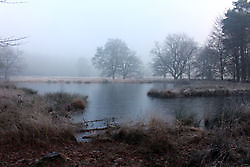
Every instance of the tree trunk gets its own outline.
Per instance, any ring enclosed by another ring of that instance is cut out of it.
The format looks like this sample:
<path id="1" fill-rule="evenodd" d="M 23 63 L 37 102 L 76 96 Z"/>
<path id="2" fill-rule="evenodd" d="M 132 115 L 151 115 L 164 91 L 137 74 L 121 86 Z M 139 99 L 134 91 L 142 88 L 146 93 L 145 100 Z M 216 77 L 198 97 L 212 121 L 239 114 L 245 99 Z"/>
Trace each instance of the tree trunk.
<path id="1" fill-rule="evenodd" d="M 239 60 L 239 56 L 237 52 L 237 51 L 234 53 L 235 61 L 236 75 L 236 81 L 239 82 L 240 80 L 240 71 Z"/>
<path id="2" fill-rule="evenodd" d="M 244 51 L 244 47 L 240 47 L 240 51 L 241 61 L 241 79 L 242 81 L 246 81 L 246 60 Z"/>
<path id="3" fill-rule="evenodd" d="M 222 54 L 220 54 L 220 76 L 221 80 L 224 80 L 224 68 L 223 61 Z"/>
<path id="4" fill-rule="evenodd" d="M 7 81 L 8 79 L 8 72 L 6 70 L 4 73 L 4 80 Z"/>
<path id="5" fill-rule="evenodd" d="M 188 68 L 188 79 L 191 80 L 191 67 L 189 63 Z"/>

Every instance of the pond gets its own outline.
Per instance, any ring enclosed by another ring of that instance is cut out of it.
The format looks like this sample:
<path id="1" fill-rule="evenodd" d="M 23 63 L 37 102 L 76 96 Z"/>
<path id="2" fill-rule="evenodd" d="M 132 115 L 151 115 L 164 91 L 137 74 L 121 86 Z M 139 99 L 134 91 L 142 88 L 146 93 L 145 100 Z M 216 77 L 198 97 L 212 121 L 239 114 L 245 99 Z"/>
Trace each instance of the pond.
<path id="1" fill-rule="evenodd" d="M 94 120 L 111 118 L 113 117 L 125 121 L 141 121 L 146 120 L 152 117 L 159 117 L 162 119 L 169 121 L 173 120 L 178 114 L 186 115 L 191 114 L 202 119 L 205 113 L 215 113 L 234 104 L 240 103 L 244 100 L 249 102 L 249 97 L 227 97 L 203 97 L 163 99 L 155 99 L 147 96 L 147 92 L 152 88 L 161 89 L 172 88 L 182 86 L 171 83 L 150 83 L 146 84 L 128 83 L 97 83 L 85 84 L 69 83 L 71 84 L 63 83 L 21 83 L 16 86 L 30 88 L 38 91 L 39 94 L 43 94 L 51 92 L 56 92 L 60 91 L 70 93 L 77 93 L 83 95 L 88 96 L 88 106 L 85 112 L 73 116 L 73 121 L 78 122 L 82 120 Z"/>

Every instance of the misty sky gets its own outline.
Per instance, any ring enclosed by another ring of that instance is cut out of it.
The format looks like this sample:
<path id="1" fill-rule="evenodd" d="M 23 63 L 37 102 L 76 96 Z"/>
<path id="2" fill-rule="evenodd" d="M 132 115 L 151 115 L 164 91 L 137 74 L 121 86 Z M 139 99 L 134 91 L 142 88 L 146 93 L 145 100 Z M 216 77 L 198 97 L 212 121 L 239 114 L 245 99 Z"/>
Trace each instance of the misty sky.
<path id="1" fill-rule="evenodd" d="M 169 33 L 186 33 L 192 37 L 201 44 L 205 41 L 212 28 L 216 17 L 223 14 L 232 4 L 232 0 L 135 0 L 42 0 L 27 0 L 27 3 L 21 4 L 0 4 L 0 20 L 1 26 L 0 37 L 5 37 L 12 36 L 19 37 L 26 36 L 29 38 L 25 40 L 23 45 L 18 47 L 26 54 L 34 57 L 39 56 L 44 58 L 51 57 L 66 59 L 82 57 L 89 58 L 93 57 L 97 46 L 101 46 L 106 42 L 108 38 L 119 38 L 124 40 L 130 48 L 136 51 L 138 56 L 149 61 L 149 52 L 154 45 L 154 41 L 162 41 Z"/>

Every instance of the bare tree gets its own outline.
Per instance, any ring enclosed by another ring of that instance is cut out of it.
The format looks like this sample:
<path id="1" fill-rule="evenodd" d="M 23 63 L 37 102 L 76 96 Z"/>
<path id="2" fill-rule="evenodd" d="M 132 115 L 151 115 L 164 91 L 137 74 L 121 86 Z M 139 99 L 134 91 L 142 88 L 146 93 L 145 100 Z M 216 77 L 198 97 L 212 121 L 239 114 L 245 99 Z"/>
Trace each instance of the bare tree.
<path id="1" fill-rule="evenodd" d="M 217 61 L 216 52 L 216 50 L 209 48 L 211 47 L 206 46 L 203 48 L 199 49 L 196 59 L 194 63 L 195 70 L 196 74 L 196 77 L 202 79 L 206 79 L 211 80 L 216 78 L 216 68 L 217 70 L 216 64 L 215 62 Z"/>
<path id="2" fill-rule="evenodd" d="M 210 63 L 213 63 L 216 67 L 216 73 L 218 73 L 221 80 L 223 80 L 224 79 L 227 61 L 227 56 L 226 49 L 223 43 L 223 42 L 225 39 L 225 37 L 222 28 L 222 18 L 217 18 L 216 22 L 215 23 L 214 28 L 212 32 L 208 41 L 208 47 L 214 51 L 213 55 L 217 58 L 213 60 L 215 61 Z"/>
<path id="3" fill-rule="evenodd" d="M 156 45 L 154 49 L 153 49 L 151 53 L 153 54 L 155 62 L 158 62 L 154 65 L 160 65 L 155 69 L 159 69 L 164 72 L 168 73 L 175 79 L 177 79 L 182 78 L 187 69 L 187 65 L 197 47 L 196 43 L 189 37 L 187 35 L 183 34 L 174 34 L 167 36 L 167 37 L 162 46 Z"/>
<path id="4" fill-rule="evenodd" d="M 139 64 L 139 60 L 135 57 L 134 52 L 129 49 L 125 42 L 119 39 L 109 39 L 107 43 L 106 43 L 104 47 L 98 47 L 95 55 L 92 59 L 93 64 L 97 69 L 101 70 L 103 75 L 108 77 L 112 77 L 112 79 L 113 79 L 117 78 L 115 77 L 121 75 L 124 79 L 136 71 Z"/>
<path id="5" fill-rule="evenodd" d="M 131 77 L 139 77 L 141 75 L 141 71 L 142 63 L 138 57 L 136 57 L 134 52 L 130 52 L 129 55 L 127 55 L 121 58 L 120 66 L 119 71 L 119 73 L 123 78 L 124 79 Z"/>
<path id="6" fill-rule="evenodd" d="M 12 48 L 6 47 L 0 49 L 0 75 L 2 75 L 4 79 L 4 80 L 8 80 L 10 75 L 19 72 L 21 68 L 21 65 L 20 52 L 16 51 L 16 53 Z"/>
<path id="7" fill-rule="evenodd" d="M 164 60 L 162 48 L 158 42 L 157 42 L 154 49 L 152 49 L 151 53 L 154 57 L 153 56 L 153 61 L 151 65 L 153 69 L 153 75 L 158 76 L 163 76 L 165 79 L 168 72 L 168 68 L 165 64 L 165 60 Z"/>

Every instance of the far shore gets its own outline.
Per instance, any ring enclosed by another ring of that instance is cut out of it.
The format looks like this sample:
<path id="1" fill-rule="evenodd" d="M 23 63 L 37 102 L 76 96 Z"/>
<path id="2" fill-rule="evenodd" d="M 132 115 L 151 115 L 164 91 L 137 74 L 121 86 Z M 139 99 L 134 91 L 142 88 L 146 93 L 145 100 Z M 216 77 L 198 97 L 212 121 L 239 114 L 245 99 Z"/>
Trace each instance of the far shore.
<path id="1" fill-rule="evenodd" d="M 189 82 L 189 80 L 174 80 L 170 78 L 149 77 L 145 78 L 129 78 L 125 79 L 119 78 L 114 79 L 106 77 L 78 77 L 58 76 L 53 76 L 49 77 L 45 76 L 21 76 L 17 77 L 11 77 L 9 81 L 11 82 L 18 83 L 69 83 L 85 84 L 98 83 L 162 83 L 183 82 Z"/>
<path id="2" fill-rule="evenodd" d="M 125 79 L 119 78 L 114 79 L 106 77 L 80 77 L 60 76 L 14 76 L 16 77 L 11 77 L 9 81 L 15 83 L 76 83 L 81 84 L 102 83 L 174 83 L 182 85 L 194 85 L 192 84 L 198 85 L 202 84 L 209 85 L 221 85 L 225 86 L 225 84 L 228 85 L 250 85 L 247 83 L 238 83 L 231 81 L 211 80 L 213 81 L 195 79 L 189 80 L 187 79 L 175 80 L 171 78 L 150 77 L 140 78 L 129 78 Z"/>
<path id="3" fill-rule="evenodd" d="M 114 79 L 106 77 L 78 77 L 60 76 L 20 76 L 16 77 L 11 77 L 10 80 L 11 82 L 18 83 L 77 83 L 81 84 L 82 83 L 115 83 L 143 83 L 162 82 L 171 82 L 171 79 L 157 78 L 150 77 L 148 78 L 138 78 L 140 79 L 135 78 L 131 79 L 132 78 L 126 79 L 122 79 L 120 78 Z"/>

